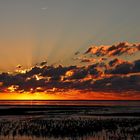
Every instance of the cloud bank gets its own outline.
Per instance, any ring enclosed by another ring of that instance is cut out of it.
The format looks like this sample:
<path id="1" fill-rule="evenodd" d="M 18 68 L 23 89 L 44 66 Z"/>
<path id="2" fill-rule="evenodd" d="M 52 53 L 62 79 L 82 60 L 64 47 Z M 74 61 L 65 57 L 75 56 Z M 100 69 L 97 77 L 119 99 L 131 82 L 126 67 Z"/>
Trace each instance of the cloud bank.
<path id="1" fill-rule="evenodd" d="M 105 45 L 97 46 L 93 46 L 88 49 L 85 53 L 86 54 L 90 53 L 97 56 L 119 56 L 124 54 L 128 54 L 131 55 L 139 51 L 140 51 L 140 43 L 130 44 L 132 43 L 125 42 L 121 42 L 123 43 L 114 44 L 116 45 L 103 46 Z"/>
<path id="2" fill-rule="evenodd" d="M 108 61 L 102 58 L 102 56 L 119 56 L 124 54 L 130 55 L 140 51 L 140 44 L 118 43 L 117 45 L 93 47 L 88 49 L 85 54 L 91 53 L 99 57 L 97 61 L 90 61 L 90 64 L 86 63 L 86 65 L 82 66 L 64 66 L 60 65 L 56 66 L 51 66 L 47 65 L 47 61 L 44 61 L 37 65 L 27 70 L 22 70 L 22 66 L 20 65 L 17 66 L 18 71 L 11 73 L 6 73 L 2 72 L 0 75 L 0 93 L 21 93 L 28 92 L 33 93 L 38 92 L 49 93 L 54 94 L 52 93 L 60 92 L 64 94 L 70 90 L 77 91 L 81 91 L 81 93 L 94 92 L 99 92 L 114 93 L 119 95 L 124 94 L 128 95 L 128 94 L 140 97 L 139 92 L 140 94 L 140 59 L 131 62 L 127 60 L 120 59 L 119 57 L 115 57 Z M 89 62 L 87 57 L 87 60 L 82 59 L 81 61 Z"/>

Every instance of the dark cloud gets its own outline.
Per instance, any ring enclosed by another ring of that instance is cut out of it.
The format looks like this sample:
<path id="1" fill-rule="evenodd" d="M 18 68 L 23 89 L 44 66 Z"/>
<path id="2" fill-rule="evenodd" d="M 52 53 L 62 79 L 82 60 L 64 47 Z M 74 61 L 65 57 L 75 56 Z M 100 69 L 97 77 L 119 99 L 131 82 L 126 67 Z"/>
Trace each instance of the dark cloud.
<path id="1" fill-rule="evenodd" d="M 134 66 L 133 68 L 133 72 L 140 72 L 140 60 L 137 60 L 133 62 Z"/>
<path id="2" fill-rule="evenodd" d="M 78 51 L 74 53 L 76 54 L 74 55 L 77 55 L 81 53 Z"/>
<path id="3" fill-rule="evenodd" d="M 106 78 L 98 80 L 93 84 L 93 90 L 102 91 L 114 92 L 118 91 L 118 95 L 120 90 L 120 92 L 127 92 L 132 91 L 132 92 L 136 91 L 139 92 L 140 90 L 139 85 L 140 87 L 140 82 L 139 84 L 140 79 L 140 75 L 132 75 L 130 76 L 113 76 Z"/>
<path id="4" fill-rule="evenodd" d="M 131 62 L 116 57 L 112 60 L 104 55 L 112 56 L 116 56 L 122 54 L 132 54 L 140 50 L 139 44 L 120 43 L 116 45 L 111 46 L 107 46 L 93 47 L 88 49 L 87 53 L 91 52 L 98 56 L 104 56 L 106 57 L 97 58 L 95 62 L 92 60 L 96 58 L 82 57 L 78 60 L 85 62 L 90 62 L 83 66 L 64 66 L 60 65 L 56 66 L 48 66 L 46 60 L 37 65 L 27 70 L 22 73 L 22 67 L 18 67 L 20 70 L 14 73 L 0 73 L 0 92 L 17 92 L 21 93 L 28 92 L 34 93 L 35 92 L 53 92 L 62 91 L 64 94 L 68 90 L 92 91 L 96 91 L 117 92 L 119 95 L 119 91 L 125 92 L 129 91 L 138 92 L 140 91 L 139 85 L 140 87 L 140 60 L 131 61 Z"/>
<path id="5" fill-rule="evenodd" d="M 128 74 L 139 73 L 140 71 L 140 60 L 135 60 L 134 62 L 130 62 L 117 59 L 114 59 L 109 62 L 109 66 L 111 66 L 111 68 L 105 70 L 105 73 L 110 74 Z"/>
<path id="6" fill-rule="evenodd" d="M 112 69 L 106 70 L 106 73 L 111 74 L 126 74 L 131 73 L 133 69 L 133 65 L 131 63 L 125 62 L 124 63 L 116 65 L 116 67 Z"/>
<path id="7" fill-rule="evenodd" d="M 103 74 L 103 72 L 101 68 L 100 70 L 100 65 L 97 63 L 89 66 L 88 65 L 88 70 L 89 74 L 95 78 L 102 76 L 100 75 Z"/>
<path id="8" fill-rule="evenodd" d="M 82 79 L 86 77 L 88 73 L 87 68 L 86 70 L 83 66 L 82 68 L 79 69 L 79 68 L 73 71 L 72 77 L 71 75 L 69 78 L 70 79 Z"/>
<path id="9" fill-rule="evenodd" d="M 48 66 L 44 68 L 43 69 L 43 70 L 41 74 L 43 76 L 50 76 L 48 77 L 60 76 L 65 75 L 66 72 L 70 70 L 76 69 L 78 67 L 74 66 L 64 67 L 60 65 L 57 67 L 52 66 Z"/>
<path id="10" fill-rule="evenodd" d="M 123 60 L 116 58 L 112 59 L 114 60 L 109 61 L 109 63 L 108 63 L 110 67 L 113 67 L 124 62 Z"/>
<path id="11" fill-rule="evenodd" d="M 138 65 L 134 65 L 133 69 L 132 70 L 132 65 L 128 63 L 123 63 L 119 65 L 118 65 L 111 71 L 108 72 L 112 74 L 112 76 L 106 76 L 100 66 L 100 64 L 96 64 L 90 65 L 87 67 L 77 67 L 73 66 L 69 67 L 64 67 L 60 66 L 55 68 L 56 67 L 49 67 L 39 68 L 35 67 L 31 69 L 31 70 L 24 74 L 18 74 L 14 75 L 6 73 L 4 73 L 0 74 L 0 78 L 1 86 L 1 92 L 6 92 L 13 91 L 11 90 L 18 92 L 33 92 L 31 93 L 38 91 L 42 92 L 49 91 L 55 88 L 56 91 L 63 90 L 68 90 L 72 89 L 76 90 L 95 91 L 106 91 L 110 92 L 121 91 L 139 91 L 140 82 L 140 75 L 136 75 L 134 72 L 134 75 L 125 75 L 132 71 L 135 68 L 139 69 Z M 123 75 L 121 76 L 115 76 L 116 73 Z M 139 61 L 135 61 L 135 64 L 138 64 Z M 36 76 L 39 76 L 37 80 Z M 41 77 L 40 79 L 39 77 L 40 75 Z M 14 89 L 10 90 L 10 88 Z"/>

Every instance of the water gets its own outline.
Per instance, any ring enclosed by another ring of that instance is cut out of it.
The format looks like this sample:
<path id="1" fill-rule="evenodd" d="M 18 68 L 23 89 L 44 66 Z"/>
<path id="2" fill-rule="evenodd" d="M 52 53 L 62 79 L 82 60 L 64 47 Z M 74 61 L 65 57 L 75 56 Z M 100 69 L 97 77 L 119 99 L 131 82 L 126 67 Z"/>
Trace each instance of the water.
<path id="1" fill-rule="evenodd" d="M 81 105 L 86 106 L 140 106 L 140 101 L 129 101 L 119 100 L 115 101 L 107 100 L 103 101 L 105 100 L 80 100 L 81 101 L 77 100 L 65 100 L 67 101 L 63 100 L 0 100 L 0 105 L 72 105 L 83 106 Z"/>
<path id="2" fill-rule="evenodd" d="M 115 140 L 119 139 L 132 140 L 130 139 L 136 140 L 140 140 L 140 101 L 75 101 L 58 101 L 60 100 L 54 101 L 47 101 L 49 100 L 39 101 L 33 100 L 28 101 L 22 100 L 24 101 L 10 101 L 4 100 L 6 101 L 0 101 L 0 139 L 3 140 L 37 140 L 98 140 Z"/>

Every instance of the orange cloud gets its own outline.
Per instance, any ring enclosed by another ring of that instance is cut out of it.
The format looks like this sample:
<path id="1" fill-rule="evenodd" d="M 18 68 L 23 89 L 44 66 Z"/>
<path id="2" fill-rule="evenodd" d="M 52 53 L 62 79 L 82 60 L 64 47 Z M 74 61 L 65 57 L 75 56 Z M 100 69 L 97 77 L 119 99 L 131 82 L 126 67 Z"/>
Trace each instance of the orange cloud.
<path id="1" fill-rule="evenodd" d="M 90 52 L 98 56 L 106 56 L 101 58 L 96 57 L 96 62 L 92 61 L 94 58 L 83 57 L 79 60 L 87 62 L 89 61 L 92 63 L 87 63 L 83 66 L 61 66 L 63 65 L 55 66 L 48 66 L 46 60 L 28 69 L 23 69 L 19 64 L 15 72 L 11 73 L 0 73 L 0 87 L 1 99 L 7 98 L 16 99 L 22 98 L 27 99 L 71 99 L 127 99 L 131 99 L 139 98 L 140 88 L 139 89 L 140 83 L 140 60 L 136 60 L 131 62 L 121 59 L 117 58 L 112 59 L 108 59 L 108 56 L 114 56 L 124 54 L 132 54 L 140 50 L 139 44 L 119 43 L 120 44 L 109 46 L 102 46 L 90 48 L 86 53 Z"/>
<path id="2" fill-rule="evenodd" d="M 135 44 L 128 43 L 126 42 L 121 42 L 123 43 L 114 44 L 116 45 L 106 46 L 103 45 L 99 46 L 93 46 L 88 49 L 85 53 L 86 54 L 90 53 L 97 56 L 118 56 L 124 54 L 128 54 L 130 55 L 135 53 L 139 51 L 140 51 L 140 45 L 139 43 Z"/>

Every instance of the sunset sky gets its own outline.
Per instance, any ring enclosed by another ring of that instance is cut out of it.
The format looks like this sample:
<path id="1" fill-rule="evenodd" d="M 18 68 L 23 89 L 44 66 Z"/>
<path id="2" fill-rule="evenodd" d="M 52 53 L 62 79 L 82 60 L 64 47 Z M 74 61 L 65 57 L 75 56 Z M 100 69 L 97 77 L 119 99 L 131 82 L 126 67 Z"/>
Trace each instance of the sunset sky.
<path id="1" fill-rule="evenodd" d="M 140 34 L 140 0 L 1 0 L 0 3 L 0 80 L 0 99 L 140 99 Z"/>

